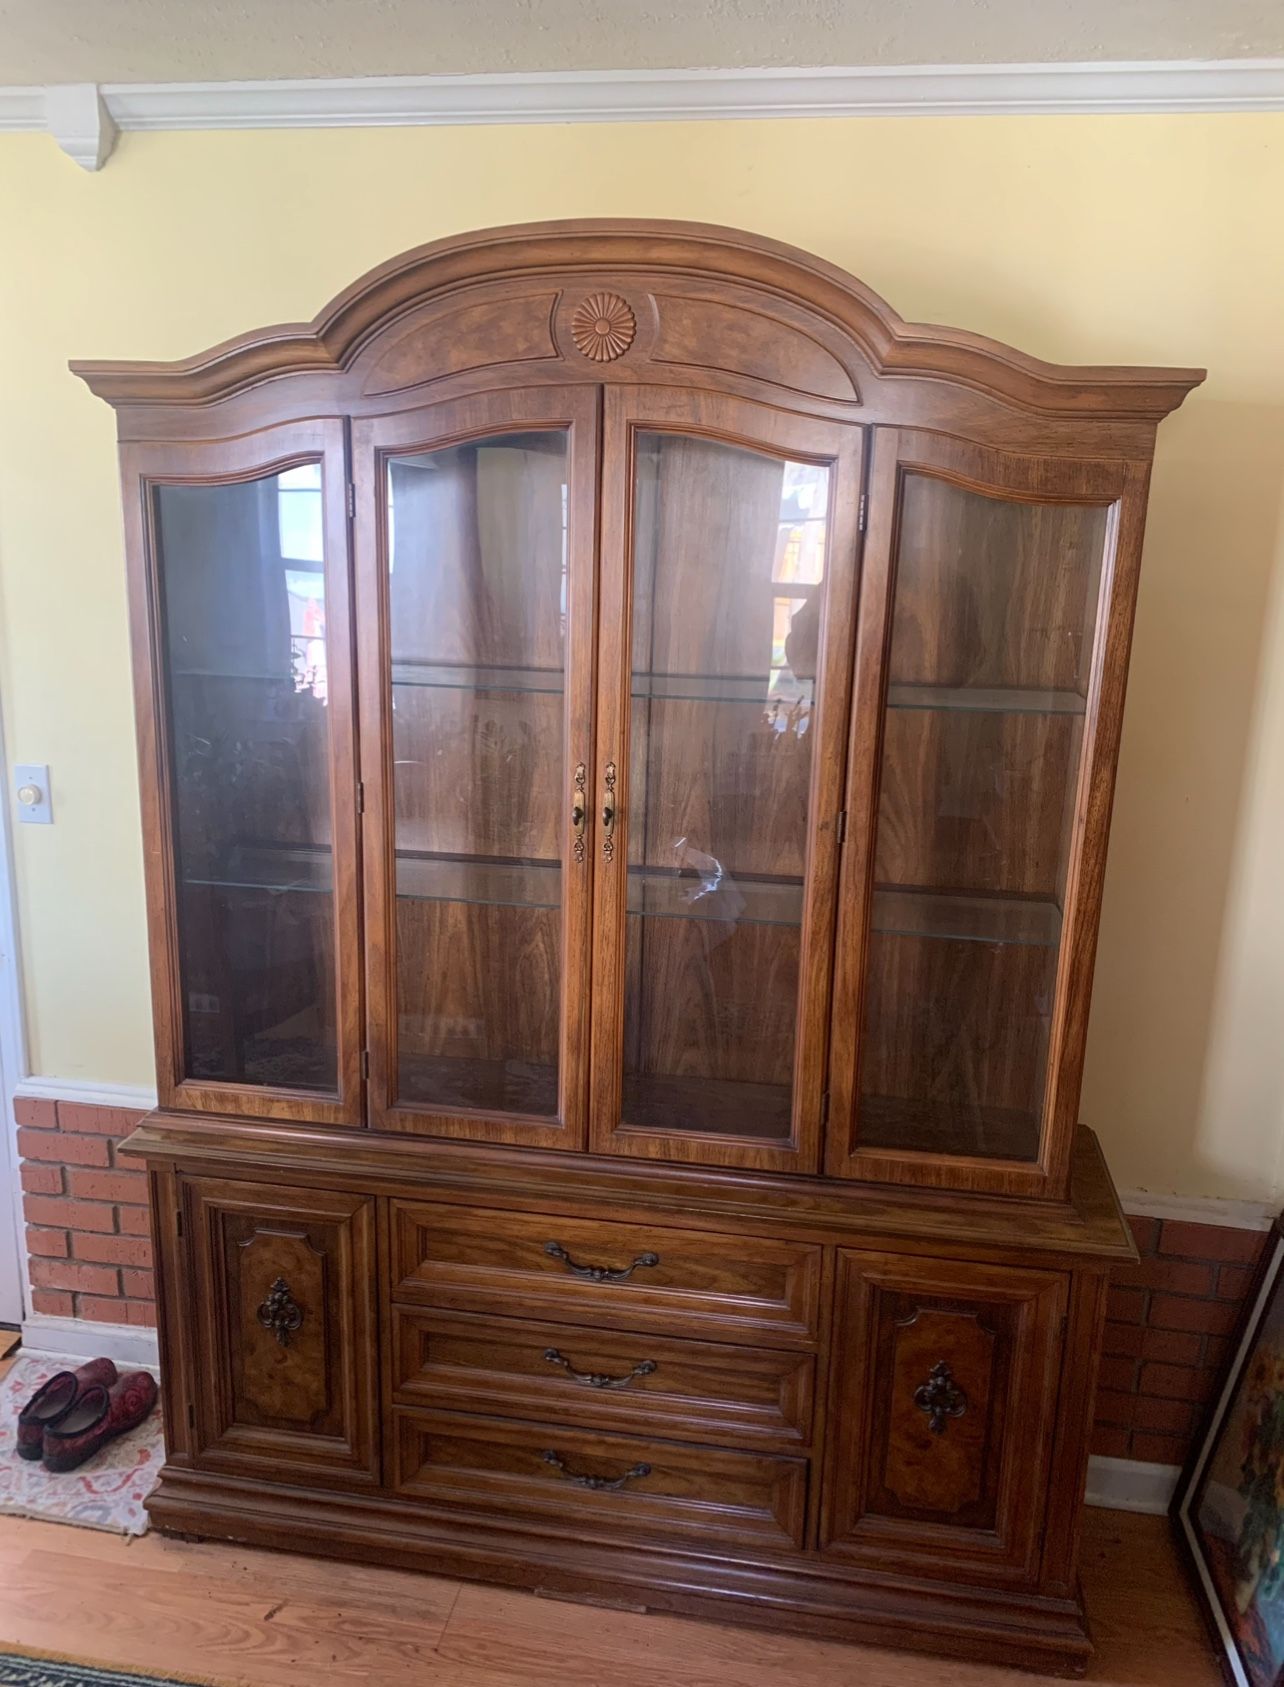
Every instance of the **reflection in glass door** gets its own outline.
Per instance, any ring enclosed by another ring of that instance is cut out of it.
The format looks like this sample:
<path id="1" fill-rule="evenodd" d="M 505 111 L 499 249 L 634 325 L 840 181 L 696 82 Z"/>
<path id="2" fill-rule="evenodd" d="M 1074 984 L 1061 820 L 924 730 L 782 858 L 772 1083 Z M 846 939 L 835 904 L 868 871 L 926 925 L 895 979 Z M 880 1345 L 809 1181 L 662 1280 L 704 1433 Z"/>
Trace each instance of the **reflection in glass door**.
<path id="1" fill-rule="evenodd" d="M 619 971 L 618 1128 L 608 1146 L 645 1152 L 643 1137 L 665 1153 L 693 1159 L 795 1154 L 800 1011 L 809 928 L 816 911 L 808 886 L 816 808 L 817 729 L 833 549 L 836 468 L 832 462 L 641 426 L 632 435 L 631 622 L 617 652 L 629 665 L 625 764 L 616 773 L 623 840 L 623 944 Z M 603 686 L 611 686 L 604 628 Z"/>
<path id="2" fill-rule="evenodd" d="M 213 484 L 157 484 L 152 495 L 157 568 L 163 584 L 161 632 L 171 761 L 169 776 L 177 888 L 176 921 L 185 1080 L 329 1094 L 339 1087 L 331 785 L 322 464 L 314 460 L 255 478 Z"/>
<path id="3" fill-rule="evenodd" d="M 563 799 L 568 780 L 563 754 L 567 621 L 567 446 L 564 432 L 515 432 L 388 459 L 386 491 L 396 906 L 397 1090 L 400 1100 L 448 1112 L 462 1110 L 553 1119 L 558 1113 Z"/>
<path id="4" fill-rule="evenodd" d="M 981 492 L 929 473 L 906 470 L 900 474 L 869 918 L 858 1051 L 855 1144 L 859 1150 L 1032 1163 L 1039 1159 L 1067 898 L 1076 848 L 1076 819 L 1110 511 L 1106 504 L 1025 501 Z"/>

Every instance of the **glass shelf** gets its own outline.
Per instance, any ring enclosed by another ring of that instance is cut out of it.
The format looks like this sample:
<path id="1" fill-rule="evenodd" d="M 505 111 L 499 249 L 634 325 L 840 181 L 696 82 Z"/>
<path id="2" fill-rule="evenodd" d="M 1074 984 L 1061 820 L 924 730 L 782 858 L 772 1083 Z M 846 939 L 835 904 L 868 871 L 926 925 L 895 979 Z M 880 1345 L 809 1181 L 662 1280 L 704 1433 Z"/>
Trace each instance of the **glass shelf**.
<path id="1" fill-rule="evenodd" d="M 941 892 L 903 887 L 879 887 L 874 892 L 871 929 L 879 935 L 1007 945 L 1054 947 L 1060 939 L 1061 912 L 1051 899 Z M 799 927 L 804 887 L 800 878 L 713 877 L 669 869 L 634 867 L 628 871 L 627 909 L 630 916 Z M 550 861 L 511 861 L 401 854 L 397 858 L 397 897 L 500 907 L 557 909 L 562 901 L 561 867 Z M 306 892 L 331 894 L 332 883 L 330 851 L 319 847 L 262 845 L 238 848 L 223 872 L 185 877 L 187 886 L 279 894 Z"/>
<path id="2" fill-rule="evenodd" d="M 233 848 L 225 866 L 218 870 L 188 873 L 183 880 L 184 886 L 279 894 L 301 892 L 331 894 L 333 883 L 330 849 L 318 846 L 252 845 Z"/>
<path id="3" fill-rule="evenodd" d="M 502 665 L 483 665 L 403 660 L 394 660 L 391 665 L 391 682 L 394 688 L 402 687 L 464 691 L 497 691 L 562 696 L 564 688 L 564 670 Z"/>
<path id="4" fill-rule="evenodd" d="M 1076 691 L 1009 688 L 953 687 L 913 684 L 891 684 L 888 690 L 887 705 L 889 709 L 971 712 L 1052 714 L 1082 715 L 1086 708 L 1086 699 Z"/>
<path id="5" fill-rule="evenodd" d="M 896 937 L 919 937 L 995 945 L 1055 947 L 1060 937 L 1061 911 L 1051 899 L 940 892 L 911 888 L 875 889 L 871 924 L 877 934 Z"/>
<path id="6" fill-rule="evenodd" d="M 632 672 L 629 695 L 636 701 L 731 703 L 744 705 L 811 704 L 813 681 L 795 676 L 789 668 L 776 668 L 753 674 L 721 675 Z M 956 712 L 1021 713 L 1083 715 L 1087 700 L 1076 691 L 1039 689 L 894 684 L 889 687 L 887 702 L 892 709 Z M 476 665 L 404 660 L 392 663 L 393 687 L 563 695 L 561 670 L 498 665 Z"/>

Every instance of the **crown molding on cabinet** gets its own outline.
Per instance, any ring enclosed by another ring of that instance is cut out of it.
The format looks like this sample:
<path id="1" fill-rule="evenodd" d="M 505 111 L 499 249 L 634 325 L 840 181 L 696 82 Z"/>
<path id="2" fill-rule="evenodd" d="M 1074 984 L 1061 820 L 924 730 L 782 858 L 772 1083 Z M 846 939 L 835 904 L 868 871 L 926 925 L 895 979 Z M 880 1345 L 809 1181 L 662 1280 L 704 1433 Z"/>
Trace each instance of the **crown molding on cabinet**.
<path id="1" fill-rule="evenodd" d="M 809 117 L 1227 112 L 1284 110 L 1284 59 L 1071 63 L 1064 64 L 577 72 L 202 83 L 77 85 L 60 88 L 0 87 L 0 130 L 48 130 L 86 170 L 101 168 L 119 130 L 303 128 L 554 122 L 635 121 Z"/>

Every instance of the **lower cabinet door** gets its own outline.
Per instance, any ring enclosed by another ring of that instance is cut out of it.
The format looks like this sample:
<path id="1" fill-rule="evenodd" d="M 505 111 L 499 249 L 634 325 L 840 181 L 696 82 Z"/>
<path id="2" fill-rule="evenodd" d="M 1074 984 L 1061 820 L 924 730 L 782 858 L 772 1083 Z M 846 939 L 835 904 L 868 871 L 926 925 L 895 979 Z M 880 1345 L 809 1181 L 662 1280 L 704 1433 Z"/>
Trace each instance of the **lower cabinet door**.
<path id="1" fill-rule="evenodd" d="M 192 1384 L 194 1455 L 201 1466 L 311 1484 L 377 1482 L 378 1468 L 375 1356 L 375 1232 L 373 1204 L 368 1198 L 318 1190 L 291 1190 L 265 1184 L 197 1178 L 182 1183 L 184 1226 L 191 1257 Z"/>
<path id="2" fill-rule="evenodd" d="M 831 1556 L 926 1576 L 1028 1587 L 1037 1581 L 1057 1399 L 1067 1283 L 1061 1273 L 902 1256 L 843 1253 L 840 1257 L 828 1492 L 822 1526 L 822 1549 Z"/>

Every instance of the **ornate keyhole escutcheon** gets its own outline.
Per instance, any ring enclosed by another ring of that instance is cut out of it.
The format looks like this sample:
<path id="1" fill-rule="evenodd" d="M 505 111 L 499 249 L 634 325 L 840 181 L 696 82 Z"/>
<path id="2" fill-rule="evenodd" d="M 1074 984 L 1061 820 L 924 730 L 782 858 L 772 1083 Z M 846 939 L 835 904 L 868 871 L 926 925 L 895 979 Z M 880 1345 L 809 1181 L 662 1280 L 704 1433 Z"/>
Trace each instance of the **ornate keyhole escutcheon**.
<path id="1" fill-rule="evenodd" d="M 266 1299 L 257 1308 L 257 1319 L 261 1326 L 273 1333 L 278 1344 L 284 1347 L 289 1345 L 292 1336 L 301 1326 L 304 1314 L 293 1298 L 289 1287 L 284 1277 L 278 1277 L 271 1286 Z"/>
<path id="2" fill-rule="evenodd" d="M 955 1384 L 950 1366 L 946 1361 L 939 1361 L 930 1371 L 928 1380 L 917 1388 L 914 1395 L 914 1404 L 929 1416 L 929 1432 L 938 1435 L 944 1434 L 950 1420 L 963 1416 L 969 1406 L 965 1392 Z"/>

